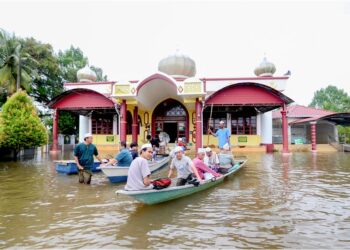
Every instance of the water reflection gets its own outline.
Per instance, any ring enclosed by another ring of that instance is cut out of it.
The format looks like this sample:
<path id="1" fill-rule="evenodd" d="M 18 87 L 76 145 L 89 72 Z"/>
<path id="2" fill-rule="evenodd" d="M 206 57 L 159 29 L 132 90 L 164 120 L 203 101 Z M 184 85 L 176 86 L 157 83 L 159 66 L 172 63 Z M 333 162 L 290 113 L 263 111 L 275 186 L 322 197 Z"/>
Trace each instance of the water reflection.
<path id="1" fill-rule="evenodd" d="M 124 185 L 111 185 L 101 173 L 95 175 L 91 186 L 79 185 L 76 176 L 57 175 L 51 159 L 44 156 L 20 163 L 4 162 L 0 164 L 0 247 L 65 248 L 185 248 L 189 247 L 210 248 L 347 248 L 350 240 L 350 154 L 341 153 L 321 154 L 296 153 L 286 156 L 279 154 L 256 154 L 252 153 L 247 155 L 249 162 L 245 168 L 221 185 L 189 197 L 153 206 L 143 205 L 127 197 L 115 195 L 115 190 Z M 64 155 L 58 154 L 57 159 L 70 157 L 71 151 Z M 168 169 L 164 169 L 156 176 L 165 176 Z"/>

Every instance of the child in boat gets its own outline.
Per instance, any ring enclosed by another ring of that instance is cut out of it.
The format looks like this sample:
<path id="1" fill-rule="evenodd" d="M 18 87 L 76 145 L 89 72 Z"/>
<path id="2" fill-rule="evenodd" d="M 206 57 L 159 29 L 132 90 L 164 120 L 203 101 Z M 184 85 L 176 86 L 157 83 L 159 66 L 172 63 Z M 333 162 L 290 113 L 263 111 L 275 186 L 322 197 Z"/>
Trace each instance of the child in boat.
<path id="1" fill-rule="evenodd" d="M 219 158 L 220 165 L 219 172 L 224 173 L 226 173 L 228 169 L 230 169 L 234 164 L 234 158 L 232 152 L 231 152 L 229 144 L 226 143 L 223 147 L 221 151 L 218 156 Z"/>
<path id="2" fill-rule="evenodd" d="M 199 174 L 194 165 L 189 157 L 184 155 L 183 147 L 177 146 L 174 150 L 175 157 L 173 159 L 170 165 L 170 169 L 168 174 L 168 178 L 171 178 L 174 168 L 176 168 L 177 172 L 177 176 L 178 180 L 176 185 L 179 186 L 185 185 L 189 179 L 190 180 L 194 174 L 200 182 L 202 179 L 199 175 Z"/>
<path id="3" fill-rule="evenodd" d="M 195 166 L 202 180 L 203 179 L 210 179 L 213 177 L 218 177 L 222 175 L 218 173 L 209 168 L 203 161 L 206 152 L 204 148 L 199 148 L 197 154 L 197 156 L 194 160 L 193 158 L 193 163 Z"/>

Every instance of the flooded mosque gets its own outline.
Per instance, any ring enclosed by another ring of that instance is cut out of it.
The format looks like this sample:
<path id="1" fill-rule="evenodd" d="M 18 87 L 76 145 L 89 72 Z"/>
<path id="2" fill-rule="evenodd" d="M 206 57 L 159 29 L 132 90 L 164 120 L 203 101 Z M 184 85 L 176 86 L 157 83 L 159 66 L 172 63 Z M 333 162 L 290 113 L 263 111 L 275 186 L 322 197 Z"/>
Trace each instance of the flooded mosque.
<path id="1" fill-rule="evenodd" d="M 79 141 L 83 141 L 83 135 L 88 132 L 93 133 L 94 143 L 100 147 L 117 145 L 121 141 L 145 143 L 148 135 L 154 136 L 162 131 L 167 133 L 170 138 L 170 143 L 174 143 L 178 138 L 183 138 L 193 149 L 209 145 L 217 145 L 217 138 L 207 135 L 208 127 L 215 131 L 219 126 L 219 121 L 224 121 L 226 126 L 231 132 L 231 145 L 243 147 L 260 147 L 270 153 L 273 149 L 273 118 L 279 117 L 279 139 L 278 143 L 282 144 L 282 152 L 289 153 L 288 143 L 291 139 L 287 116 L 287 106 L 294 101 L 283 94 L 290 76 L 290 71 L 281 76 L 275 76 L 276 66 L 265 58 L 254 70 L 255 76 L 226 78 L 220 77 L 209 78 L 196 76 L 196 63 L 192 58 L 177 51 L 173 54 L 162 59 L 158 65 L 158 71 L 152 73 L 142 80 L 97 82 L 95 73 L 87 66 L 77 72 L 78 82 L 64 84 L 65 91 L 51 100 L 49 107 L 54 110 L 53 129 L 53 151 L 58 150 L 58 126 L 59 114 L 61 110 L 69 111 L 79 115 Z M 310 140 L 316 143 L 316 127 L 311 124 Z"/>

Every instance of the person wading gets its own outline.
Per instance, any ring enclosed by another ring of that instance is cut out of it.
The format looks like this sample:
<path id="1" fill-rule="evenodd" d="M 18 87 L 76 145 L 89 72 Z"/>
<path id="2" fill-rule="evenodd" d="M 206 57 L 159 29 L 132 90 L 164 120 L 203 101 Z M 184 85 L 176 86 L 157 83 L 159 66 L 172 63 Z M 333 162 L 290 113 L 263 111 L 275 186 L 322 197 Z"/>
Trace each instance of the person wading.
<path id="1" fill-rule="evenodd" d="M 91 183 L 92 173 L 91 171 L 94 163 L 94 155 L 102 164 L 102 159 L 98 156 L 98 152 L 96 147 L 93 143 L 92 145 L 93 138 L 91 133 L 88 133 L 84 135 L 84 142 L 78 144 L 74 149 L 74 158 L 78 168 L 79 178 L 79 182 L 82 183 L 89 184 Z"/>

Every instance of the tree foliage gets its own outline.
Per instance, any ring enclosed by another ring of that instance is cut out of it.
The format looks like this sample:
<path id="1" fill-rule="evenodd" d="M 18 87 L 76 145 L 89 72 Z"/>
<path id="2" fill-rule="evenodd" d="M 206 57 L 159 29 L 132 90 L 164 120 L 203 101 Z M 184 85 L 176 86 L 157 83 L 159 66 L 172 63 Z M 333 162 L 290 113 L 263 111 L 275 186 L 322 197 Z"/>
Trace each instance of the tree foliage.
<path id="1" fill-rule="evenodd" d="M 72 46 L 67 50 L 63 51 L 59 51 L 58 55 L 58 59 L 61 67 L 63 80 L 65 82 L 77 82 L 77 71 L 85 66 L 88 62 L 88 58 L 84 56 L 83 52 L 78 48 L 74 48 L 76 47 Z"/>
<path id="2" fill-rule="evenodd" d="M 21 149 L 44 145 L 47 141 L 47 135 L 46 130 L 39 117 L 32 101 L 25 91 L 20 90 L 12 95 L 3 106 L 0 118 L 0 146 L 15 150 L 15 156 Z"/>
<path id="3" fill-rule="evenodd" d="M 53 47 L 49 44 L 45 44 L 38 41 L 33 38 L 20 39 L 23 48 L 23 52 L 30 55 L 34 59 L 36 63 L 28 63 L 31 69 L 37 73 L 30 76 L 32 83 L 30 95 L 35 98 L 35 100 L 41 103 L 45 103 L 49 102 L 52 98 L 59 94 L 63 92 L 63 84 L 62 73 L 58 59 L 54 52 Z"/>
<path id="4" fill-rule="evenodd" d="M 81 49 L 77 47 L 72 46 L 67 50 L 63 51 L 59 51 L 58 56 L 59 61 L 63 75 L 62 75 L 64 82 L 76 82 L 78 81 L 77 76 L 77 72 L 78 70 L 83 68 L 84 67 L 88 64 L 88 58 L 86 57 Z M 103 74 L 103 70 L 100 68 L 92 65 L 90 68 L 96 73 L 97 81 L 107 81 L 107 76 Z"/>
<path id="5" fill-rule="evenodd" d="M 76 134 L 78 123 L 78 121 L 77 116 L 74 115 L 67 111 L 60 111 L 59 116 L 59 124 L 58 122 L 59 132 L 62 134 L 67 135 L 71 135 Z"/>
<path id="6" fill-rule="evenodd" d="M 350 112 L 350 97 L 343 89 L 339 89 L 335 86 L 329 85 L 325 89 L 321 88 L 321 89 L 315 92 L 313 99 L 309 106 L 336 112 Z M 350 143 L 350 127 L 346 127 L 338 125 L 338 131 L 339 141 L 343 143 Z"/>
<path id="7" fill-rule="evenodd" d="M 17 83 L 18 72 L 20 72 L 20 87 L 21 87 L 28 91 L 30 90 L 31 76 L 36 74 L 35 70 L 28 65 L 36 63 L 31 56 L 23 50 L 20 41 L 13 34 L 11 35 L 4 31 L 0 29 L 0 86 L 4 92 L 11 94 L 15 92 Z"/>
<path id="8" fill-rule="evenodd" d="M 309 106 L 332 111 L 339 112 L 345 112 L 350 111 L 350 98 L 348 94 L 342 89 L 339 89 L 335 86 L 330 85 L 325 88 L 322 88 L 314 93 L 314 96 L 312 101 Z"/>

